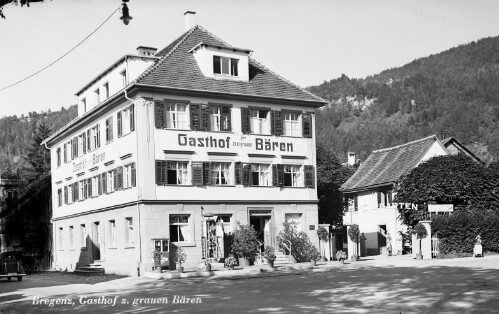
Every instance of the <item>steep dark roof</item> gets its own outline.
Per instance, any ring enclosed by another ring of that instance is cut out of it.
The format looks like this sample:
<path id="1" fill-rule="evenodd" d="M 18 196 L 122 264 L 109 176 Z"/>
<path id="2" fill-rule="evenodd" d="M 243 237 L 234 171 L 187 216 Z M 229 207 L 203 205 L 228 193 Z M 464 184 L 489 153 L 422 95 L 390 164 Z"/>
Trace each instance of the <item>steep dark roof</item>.
<path id="1" fill-rule="evenodd" d="M 447 148 L 451 145 L 454 144 L 457 149 L 461 152 L 465 154 L 469 157 L 478 162 L 482 164 L 486 163 L 473 152 L 457 140 L 457 139 L 453 137 L 449 137 L 442 140 L 441 141 L 443 145 Z"/>
<path id="2" fill-rule="evenodd" d="M 195 26 L 155 55 L 162 58 L 137 78 L 134 83 L 161 87 L 176 88 L 184 90 L 206 91 L 210 92 L 282 99 L 287 99 L 326 104 L 326 101 L 282 78 L 254 60 L 250 58 L 249 71 L 249 81 L 220 80 L 204 76 L 198 66 L 194 57 L 189 51 L 200 43 L 230 48 L 232 47 L 199 26 Z"/>
<path id="3" fill-rule="evenodd" d="M 421 159 L 435 141 L 438 141 L 437 137 L 434 135 L 422 139 L 397 146 L 373 151 L 365 161 L 361 165 L 357 171 L 342 186 L 343 192 L 349 192 L 363 190 L 371 187 L 387 185 L 398 180 L 401 176 L 410 172 Z"/>

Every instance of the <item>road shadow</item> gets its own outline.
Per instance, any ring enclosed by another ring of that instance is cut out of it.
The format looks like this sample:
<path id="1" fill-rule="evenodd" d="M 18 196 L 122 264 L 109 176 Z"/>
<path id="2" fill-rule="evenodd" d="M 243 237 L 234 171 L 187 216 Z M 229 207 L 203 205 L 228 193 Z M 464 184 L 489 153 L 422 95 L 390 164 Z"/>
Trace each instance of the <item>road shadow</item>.
<path id="1" fill-rule="evenodd" d="M 162 280 L 143 282 L 133 287 L 121 288 L 111 288 L 99 293 L 85 294 L 87 298 L 110 297 L 118 296 L 118 305 L 96 304 L 80 304 L 80 295 L 73 295 L 75 306 L 57 305 L 50 309 L 47 305 L 34 305 L 28 301 L 9 304 L 0 309 L 7 313 L 51 312 L 66 313 L 77 311 L 84 313 L 90 311 L 112 313 L 158 313 L 165 312 L 194 313 L 272 312 L 277 313 L 422 313 L 490 313 L 495 312 L 499 307 L 499 270 L 467 267 L 439 266 L 430 266 L 422 268 L 408 267 L 384 267 L 364 266 L 356 268 L 347 266 L 281 277 L 238 280 L 213 280 L 208 279 L 168 281 Z M 183 295 L 187 298 L 199 298 L 202 304 L 190 304 L 174 303 L 175 295 L 178 301 Z M 148 304 L 144 301 L 152 302 L 160 297 L 168 299 L 168 304 Z M 133 305 L 133 300 L 142 300 L 142 304 Z M 129 304 L 120 304 L 124 300 Z"/>

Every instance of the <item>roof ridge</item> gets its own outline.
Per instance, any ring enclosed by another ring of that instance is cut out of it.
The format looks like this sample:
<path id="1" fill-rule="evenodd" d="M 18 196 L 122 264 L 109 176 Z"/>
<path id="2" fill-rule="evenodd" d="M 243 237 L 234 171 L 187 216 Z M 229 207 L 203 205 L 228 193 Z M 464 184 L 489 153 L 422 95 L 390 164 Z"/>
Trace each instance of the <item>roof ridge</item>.
<path id="1" fill-rule="evenodd" d="M 316 95 L 297 85 L 283 77 L 271 70 L 253 58 L 249 58 L 249 59 L 268 71 L 280 79 L 297 88 L 303 92 L 304 92 L 316 99 L 322 102 L 329 103 L 329 102 L 322 98 Z"/>
<path id="2" fill-rule="evenodd" d="M 413 145 L 420 142 L 428 140 L 433 138 L 436 139 L 437 139 L 436 135 L 433 135 L 420 139 L 410 142 L 406 143 L 391 147 L 380 149 L 372 151 L 372 153 L 375 153 L 387 151 L 397 149 L 408 146 Z"/>
<path id="3" fill-rule="evenodd" d="M 207 33 L 211 36 L 218 40 L 224 44 L 230 47 L 234 47 L 233 46 L 229 44 L 214 34 L 207 30 L 201 26 L 200 25 L 196 25 L 199 29 Z"/>
<path id="4" fill-rule="evenodd" d="M 195 26 L 186 32 L 185 32 L 180 36 L 176 38 L 173 42 L 174 42 L 178 40 L 180 41 L 166 54 L 162 57 L 161 57 L 157 63 L 153 64 L 149 67 L 133 81 L 130 85 L 137 83 L 147 75 L 150 73 L 162 64 L 178 47 L 181 44 L 193 33 L 196 28 L 202 28 L 198 25 L 195 25 Z"/>

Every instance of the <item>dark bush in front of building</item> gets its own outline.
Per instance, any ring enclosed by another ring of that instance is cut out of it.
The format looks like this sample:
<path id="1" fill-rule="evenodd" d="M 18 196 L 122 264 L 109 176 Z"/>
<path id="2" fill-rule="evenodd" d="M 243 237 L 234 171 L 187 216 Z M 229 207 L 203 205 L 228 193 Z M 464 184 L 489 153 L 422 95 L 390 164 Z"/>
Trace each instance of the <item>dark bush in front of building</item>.
<path id="1" fill-rule="evenodd" d="M 481 235 L 483 250 L 485 252 L 499 252 L 499 211 L 492 210 L 484 211 L 476 211 L 478 210 L 469 211 L 461 210 L 453 213 L 449 216 L 437 216 L 433 219 L 432 228 L 432 232 L 438 236 L 439 240 L 439 250 L 440 254 L 453 254 L 472 253 L 477 235 Z"/>
<path id="2" fill-rule="evenodd" d="M 289 254 L 287 247 L 291 241 L 291 255 L 299 262 L 303 262 L 310 261 L 310 248 L 314 246 L 311 241 L 306 232 L 299 231 L 295 223 L 291 222 L 284 222 L 283 224 L 284 230 L 280 231 L 276 238 L 278 247 L 286 254 Z"/>

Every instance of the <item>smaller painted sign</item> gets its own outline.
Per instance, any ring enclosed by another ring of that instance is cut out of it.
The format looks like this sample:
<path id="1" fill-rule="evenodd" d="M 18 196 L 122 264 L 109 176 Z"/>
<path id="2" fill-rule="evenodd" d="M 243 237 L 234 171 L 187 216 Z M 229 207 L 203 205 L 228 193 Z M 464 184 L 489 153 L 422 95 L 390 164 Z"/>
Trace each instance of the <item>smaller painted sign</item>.
<path id="1" fill-rule="evenodd" d="M 428 204 L 428 211 L 431 212 L 453 212 L 454 208 L 454 205 L 452 204 Z"/>

